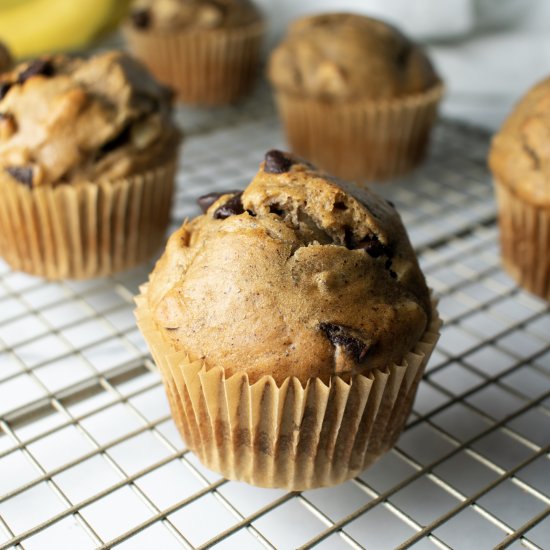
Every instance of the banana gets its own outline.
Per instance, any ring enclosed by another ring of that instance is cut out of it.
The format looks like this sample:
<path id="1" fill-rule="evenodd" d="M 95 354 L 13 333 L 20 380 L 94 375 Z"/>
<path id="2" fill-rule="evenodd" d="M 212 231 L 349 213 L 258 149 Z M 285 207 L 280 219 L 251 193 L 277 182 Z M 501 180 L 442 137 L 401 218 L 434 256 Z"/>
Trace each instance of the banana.
<path id="1" fill-rule="evenodd" d="M 12 0 L 0 0 L 0 40 L 6 43 L 16 57 L 28 57 L 43 53 L 55 51 L 77 49 L 83 47 L 101 31 L 104 26 L 108 24 L 115 8 L 113 7 L 119 0 L 20 0 L 16 3 Z"/>

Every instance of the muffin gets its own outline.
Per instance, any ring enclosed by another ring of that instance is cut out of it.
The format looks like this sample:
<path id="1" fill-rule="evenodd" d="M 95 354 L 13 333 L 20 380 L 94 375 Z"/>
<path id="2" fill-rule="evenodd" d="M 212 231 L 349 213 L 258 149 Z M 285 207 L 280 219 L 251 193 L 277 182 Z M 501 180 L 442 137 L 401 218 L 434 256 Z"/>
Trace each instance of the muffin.
<path id="1" fill-rule="evenodd" d="M 305 17 L 291 24 L 287 35 L 271 55 L 268 67 L 268 76 L 274 88 L 277 105 L 292 150 L 339 177 L 359 181 L 389 179 L 406 173 L 418 165 L 426 153 L 430 131 L 437 115 L 437 108 L 443 92 L 443 86 L 426 55 L 397 29 L 381 21 L 365 16 L 342 13 L 331 13 Z"/>
<path id="2" fill-rule="evenodd" d="M 52 279 L 89 277 L 105 275 L 128 268 L 147 259 L 161 246 L 168 223 L 180 134 L 171 121 L 171 93 L 152 78 L 143 66 L 125 54 L 118 52 L 107 52 L 88 59 L 59 56 L 42 58 L 19 65 L 11 72 L 0 75 L 0 254 L 13 268 Z"/>
<path id="3" fill-rule="evenodd" d="M 550 95 L 550 77 L 532 87 L 519 102 L 493 139 L 489 157 L 490 168 L 493 173 L 498 205 L 502 262 L 508 273 L 523 287 L 546 300 L 550 300 Z"/>
<path id="4" fill-rule="evenodd" d="M 260 13 L 250 0 L 137 0 L 124 29 L 124 34 L 132 52 L 146 64 L 159 80 L 173 87 L 177 92 L 179 100 L 188 104 L 210 106 L 227 104 L 237 101 L 249 92 L 254 82 L 257 71 L 264 27 Z"/>
<path id="5" fill-rule="evenodd" d="M 246 191 L 211 194 L 201 200 L 206 213 L 185 224 L 170 237 L 165 251 L 137 299 L 137 321 L 163 377 L 173 416 L 184 440 L 205 465 L 231 478 L 262 486 L 298 490 L 335 484 L 354 476 L 393 446 L 411 409 L 419 380 L 437 339 L 439 319 L 401 220 L 392 205 L 368 190 L 355 188 L 323 173 L 292 155 L 271 150 Z"/>

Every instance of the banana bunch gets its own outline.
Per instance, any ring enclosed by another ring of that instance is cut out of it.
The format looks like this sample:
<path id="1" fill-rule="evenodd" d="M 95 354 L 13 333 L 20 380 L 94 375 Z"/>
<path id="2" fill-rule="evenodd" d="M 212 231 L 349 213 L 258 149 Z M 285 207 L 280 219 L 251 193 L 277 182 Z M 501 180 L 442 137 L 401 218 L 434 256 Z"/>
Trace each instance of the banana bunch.
<path id="1" fill-rule="evenodd" d="M 113 28 L 126 13 L 130 0 L 0 0 L 0 42 L 6 43 L 17 58 L 34 56 L 43 53 L 83 48 L 104 31 Z"/>

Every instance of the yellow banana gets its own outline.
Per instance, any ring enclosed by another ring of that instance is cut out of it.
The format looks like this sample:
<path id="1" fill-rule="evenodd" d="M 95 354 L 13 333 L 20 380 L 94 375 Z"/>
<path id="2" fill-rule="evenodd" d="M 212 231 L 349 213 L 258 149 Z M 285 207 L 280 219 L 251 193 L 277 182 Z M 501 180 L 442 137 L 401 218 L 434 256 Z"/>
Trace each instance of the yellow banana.
<path id="1" fill-rule="evenodd" d="M 16 2 L 12 0 L 0 0 L 0 41 L 4 42 L 9 46 L 15 57 L 27 57 L 48 52 L 81 48 L 94 38 L 109 21 L 113 12 L 113 6 L 118 0 L 20 0 Z"/>

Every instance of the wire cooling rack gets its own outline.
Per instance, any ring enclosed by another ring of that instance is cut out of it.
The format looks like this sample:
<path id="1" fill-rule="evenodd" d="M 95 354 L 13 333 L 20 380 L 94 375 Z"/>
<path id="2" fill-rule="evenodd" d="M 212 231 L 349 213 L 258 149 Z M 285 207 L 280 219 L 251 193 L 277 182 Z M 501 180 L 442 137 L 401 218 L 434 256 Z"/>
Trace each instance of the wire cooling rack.
<path id="1" fill-rule="evenodd" d="M 429 161 L 411 177 L 377 189 L 397 204 L 431 285 L 440 297 L 440 311 L 447 324 L 425 375 L 407 427 L 395 448 L 360 476 L 337 487 L 294 493 L 256 488 L 226 480 L 205 469 L 183 445 L 170 418 L 161 382 L 132 317 L 132 298 L 153 264 L 113 277 L 84 282 L 50 283 L 13 271 L 0 262 L 0 548 L 74 549 L 124 547 L 132 549 L 212 547 L 237 549 L 317 547 L 330 549 L 365 548 L 550 548 L 550 312 L 548 304 L 520 290 L 500 269 L 493 195 L 485 163 L 488 138 L 483 132 L 444 121 L 436 129 Z M 177 115 L 187 132 L 178 180 L 173 227 L 199 212 L 193 199 L 206 192 L 246 186 L 267 148 L 284 146 L 283 136 L 265 85 L 241 107 L 203 112 L 183 108 Z"/>

